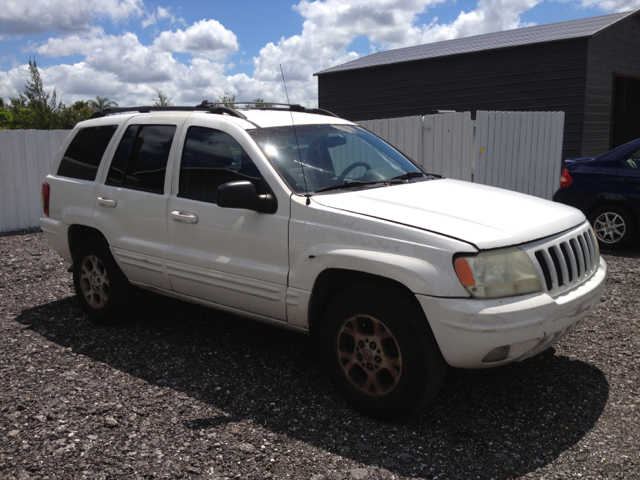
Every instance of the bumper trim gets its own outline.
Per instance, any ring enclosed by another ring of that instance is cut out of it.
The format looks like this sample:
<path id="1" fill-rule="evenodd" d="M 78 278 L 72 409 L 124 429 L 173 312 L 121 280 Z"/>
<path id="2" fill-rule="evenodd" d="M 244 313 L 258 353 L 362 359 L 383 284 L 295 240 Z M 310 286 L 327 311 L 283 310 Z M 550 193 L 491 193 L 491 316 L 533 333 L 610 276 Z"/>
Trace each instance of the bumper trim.
<path id="1" fill-rule="evenodd" d="M 604 280 L 606 276 L 606 263 L 601 257 L 597 270 L 590 279 L 571 290 L 554 297 L 546 293 L 486 300 L 432 297 L 423 295 L 416 295 L 424 311 L 443 355 L 449 365 L 461 368 L 487 368 L 525 359 L 550 347 L 562 338 L 596 307 L 604 289 Z M 513 347 L 507 358 L 498 362 L 482 363 L 484 356 L 495 348 L 508 345 Z"/>

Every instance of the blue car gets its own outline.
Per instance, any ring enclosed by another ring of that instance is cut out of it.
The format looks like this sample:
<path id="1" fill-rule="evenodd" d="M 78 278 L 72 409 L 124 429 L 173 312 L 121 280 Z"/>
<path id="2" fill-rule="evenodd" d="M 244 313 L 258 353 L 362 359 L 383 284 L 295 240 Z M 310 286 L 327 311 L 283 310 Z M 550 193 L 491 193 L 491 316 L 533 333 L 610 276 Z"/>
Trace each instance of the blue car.
<path id="1" fill-rule="evenodd" d="M 567 161 L 561 176 L 560 188 L 553 196 L 554 201 L 572 206 L 582 211 L 587 217 L 592 225 L 601 248 L 610 249 L 624 248 L 637 243 L 640 221 L 640 138 L 614 149 L 596 158 L 578 159 L 574 161 Z"/>

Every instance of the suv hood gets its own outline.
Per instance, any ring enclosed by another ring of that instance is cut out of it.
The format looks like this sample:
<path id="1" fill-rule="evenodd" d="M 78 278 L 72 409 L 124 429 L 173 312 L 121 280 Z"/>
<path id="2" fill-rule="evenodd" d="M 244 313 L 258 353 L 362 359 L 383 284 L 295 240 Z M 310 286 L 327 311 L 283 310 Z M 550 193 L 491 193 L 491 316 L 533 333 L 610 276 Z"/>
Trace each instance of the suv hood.
<path id="1" fill-rule="evenodd" d="M 320 205 L 389 221 L 441 234 L 471 243 L 481 250 L 522 244 L 561 232 L 585 222 L 585 216 L 577 209 L 535 197 L 498 188 L 450 179 L 442 179 L 391 186 L 313 196 L 312 199 Z"/>

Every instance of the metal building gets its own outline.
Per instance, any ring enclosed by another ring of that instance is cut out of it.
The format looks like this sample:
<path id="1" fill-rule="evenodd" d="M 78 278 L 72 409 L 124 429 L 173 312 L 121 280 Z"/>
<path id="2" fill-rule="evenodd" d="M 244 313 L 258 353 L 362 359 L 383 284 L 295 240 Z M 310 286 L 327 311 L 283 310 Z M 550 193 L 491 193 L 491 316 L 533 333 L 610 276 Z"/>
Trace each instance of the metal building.
<path id="1" fill-rule="evenodd" d="M 547 111 L 564 111 L 566 115 L 563 149 L 563 158 L 597 155 L 640 136 L 640 11 L 635 11 L 530 27 L 387 51 L 377 53 L 316 73 L 318 77 L 319 106 L 351 120 L 363 120 L 428 114 L 435 110 L 475 111 L 480 110 Z"/>

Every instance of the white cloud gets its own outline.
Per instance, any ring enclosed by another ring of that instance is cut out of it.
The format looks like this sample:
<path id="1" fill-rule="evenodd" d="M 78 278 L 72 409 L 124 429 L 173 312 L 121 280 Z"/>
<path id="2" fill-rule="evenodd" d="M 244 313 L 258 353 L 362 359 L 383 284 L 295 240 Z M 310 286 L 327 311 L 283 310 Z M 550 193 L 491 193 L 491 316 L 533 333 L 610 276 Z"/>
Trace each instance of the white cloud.
<path id="1" fill-rule="evenodd" d="M 7 100 L 11 97 L 15 97 L 23 92 L 27 81 L 30 77 L 28 65 L 23 65 L 18 67 L 14 68 L 7 72 L 0 72 L 0 98 L 3 98 Z"/>
<path id="2" fill-rule="evenodd" d="M 164 32 L 149 46 L 142 45 L 135 33 L 126 33 L 120 36 L 106 35 L 102 28 L 94 28 L 89 35 L 73 35 L 63 38 L 51 38 L 41 45 L 31 45 L 31 49 L 36 51 L 39 56 L 58 57 L 79 54 L 84 56 L 84 63 L 97 71 L 115 73 L 122 82 L 161 82 L 168 81 L 189 67 L 177 61 L 171 52 L 189 53 L 197 57 L 206 57 L 217 62 L 215 68 L 223 72 L 225 68 L 223 62 L 229 54 L 235 52 L 238 47 L 237 40 L 234 34 L 225 28 L 215 20 L 198 22 L 184 31 Z"/>
<path id="3" fill-rule="evenodd" d="M 222 26 L 217 20 L 202 20 L 183 30 L 179 29 L 175 32 L 171 31 L 165 31 L 154 41 L 154 45 L 158 50 L 168 52 L 178 52 L 189 53 L 195 56 L 221 60 L 225 59 L 228 55 L 236 52 L 239 48 L 236 35 Z"/>
<path id="4" fill-rule="evenodd" d="M 152 83 L 166 81 L 172 78 L 176 70 L 189 68 L 175 60 L 171 53 L 162 51 L 152 46 L 148 47 L 141 44 L 134 33 L 126 33 L 121 36 L 105 35 L 101 29 L 95 29 L 92 36 L 83 37 L 74 35 L 66 38 L 49 39 L 46 43 L 36 49 L 37 53 L 44 56 L 65 56 L 75 54 L 85 55 L 84 63 L 97 72 L 111 73 L 116 75 L 120 81 L 127 83 L 136 83 L 141 82 Z"/>
<path id="5" fill-rule="evenodd" d="M 176 24 L 176 18 L 171 12 L 170 8 L 157 7 L 156 12 L 154 13 L 147 14 L 147 18 L 142 22 L 142 27 L 145 28 L 151 25 L 156 24 L 158 20 L 168 20 L 172 24 Z M 184 24 L 185 22 L 181 17 L 177 22 Z"/>
<path id="6" fill-rule="evenodd" d="M 50 31 L 62 34 L 89 31 L 97 18 L 105 18 L 115 21 L 123 21 L 131 17 L 139 17 L 144 11 L 143 0 L 4 0 L 3 5 L 0 9 L 0 34 L 17 36 L 22 35 L 43 33 Z"/>

